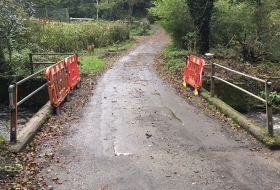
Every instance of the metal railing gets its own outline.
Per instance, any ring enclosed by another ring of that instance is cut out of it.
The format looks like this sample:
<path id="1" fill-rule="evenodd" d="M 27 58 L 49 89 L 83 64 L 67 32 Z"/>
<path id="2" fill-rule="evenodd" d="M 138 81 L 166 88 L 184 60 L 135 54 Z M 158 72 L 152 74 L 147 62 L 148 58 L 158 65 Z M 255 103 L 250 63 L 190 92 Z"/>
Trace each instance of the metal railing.
<path id="1" fill-rule="evenodd" d="M 273 129 L 272 110 L 272 97 L 270 96 L 271 92 L 271 88 L 272 84 L 269 80 L 265 80 L 261 79 L 242 73 L 228 68 L 218 64 L 214 63 L 212 63 L 211 66 L 211 90 L 210 88 L 211 93 L 211 97 L 214 97 L 215 87 L 215 80 L 213 79 L 216 79 L 225 83 L 244 92 L 245 93 L 261 101 L 266 104 L 266 108 L 267 126 L 268 132 L 270 136 L 273 136 Z M 265 89 L 266 99 L 264 99 L 256 95 L 225 80 L 215 76 L 215 66 L 217 66 L 221 68 L 229 71 L 246 77 L 257 81 L 265 84 Z"/>
<path id="2" fill-rule="evenodd" d="M 19 106 L 26 101 L 35 94 L 42 89 L 48 85 L 48 83 L 46 83 L 40 87 L 24 98 L 18 102 L 17 98 L 18 92 L 18 86 L 22 84 L 30 79 L 46 70 L 48 68 L 45 68 L 25 78 L 18 82 L 14 82 L 10 85 L 8 89 L 9 95 L 9 108 L 11 112 L 10 134 L 10 142 L 16 142 L 17 138 L 17 107 Z"/>
<path id="3" fill-rule="evenodd" d="M 76 53 L 29 53 L 30 67 L 31 75 L 34 73 L 33 68 L 33 64 L 54 64 L 57 62 L 33 62 L 32 56 L 35 55 L 72 55 Z"/>

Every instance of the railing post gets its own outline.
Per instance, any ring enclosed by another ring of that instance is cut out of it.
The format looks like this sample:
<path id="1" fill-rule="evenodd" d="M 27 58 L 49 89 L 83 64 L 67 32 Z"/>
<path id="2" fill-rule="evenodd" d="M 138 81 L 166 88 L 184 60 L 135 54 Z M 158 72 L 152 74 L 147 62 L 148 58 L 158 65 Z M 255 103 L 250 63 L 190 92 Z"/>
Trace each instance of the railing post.
<path id="1" fill-rule="evenodd" d="M 214 97 L 215 87 L 215 82 L 213 77 L 215 74 L 215 66 L 212 62 L 211 67 L 211 87 L 210 91 L 211 93 L 211 97 Z"/>
<path id="2" fill-rule="evenodd" d="M 11 116 L 10 131 L 10 142 L 14 142 L 15 143 L 17 139 L 17 83 L 12 84 L 14 85 L 10 85 L 8 90 L 9 94 L 9 108 L 11 112 Z"/>
<path id="3" fill-rule="evenodd" d="M 273 127 L 272 110 L 272 97 L 270 96 L 271 92 L 271 88 L 272 84 L 268 79 L 265 84 L 266 100 L 266 106 L 267 122 L 267 126 L 268 132 L 270 136 L 273 136 Z"/>
<path id="4" fill-rule="evenodd" d="M 29 53 L 30 66 L 31 70 L 31 76 L 33 73 L 33 64 L 32 57 L 32 53 Z"/>

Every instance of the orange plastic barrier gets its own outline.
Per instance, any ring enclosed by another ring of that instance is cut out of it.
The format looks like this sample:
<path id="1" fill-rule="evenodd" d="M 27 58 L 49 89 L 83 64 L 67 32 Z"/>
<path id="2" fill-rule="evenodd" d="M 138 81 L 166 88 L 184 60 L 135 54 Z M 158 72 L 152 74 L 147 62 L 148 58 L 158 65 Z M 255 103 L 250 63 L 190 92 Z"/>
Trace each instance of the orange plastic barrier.
<path id="1" fill-rule="evenodd" d="M 62 101 L 67 97 L 67 101 L 70 101 L 70 87 L 68 83 L 68 75 L 64 60 L 61 61 L 47 68 L 46 73 L 47 80 L 48 84 L 48 89 L 50 101 L 53 107 L 58 108 Z M 59 115 L 59 113 L 56 114 Z"/>
<path id="2" fill-rule="evenodd" d="M 74 55 L 69 57 L 65 59 L 66 67 L 68 71 L 68 82 L 71 90 L 73 90 L 73 89 L 78 82 L 80 82 L 80 78 L 79 73 L 77 62 L 77 56 L 75 53 Z"/>
<path id="3" fill-rule="evenodd" d="M 205 62 L 204 60 L 200 58 L 193 55 L 190 55 L 188 58 L 187 64 L 185 70 L 183 78 L 184 80 L 184 84 L 186 87 L 186 82 L 188 83 L 196 89 L 196 91 L 202 87 L 203 73 Z"/>

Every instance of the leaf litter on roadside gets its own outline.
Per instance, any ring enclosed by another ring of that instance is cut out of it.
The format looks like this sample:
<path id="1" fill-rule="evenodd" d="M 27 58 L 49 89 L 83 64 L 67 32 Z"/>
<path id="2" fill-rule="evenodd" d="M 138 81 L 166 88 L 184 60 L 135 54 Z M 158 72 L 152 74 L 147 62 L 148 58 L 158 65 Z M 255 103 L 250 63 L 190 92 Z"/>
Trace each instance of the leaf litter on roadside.
<path id="1" fill-rule="evenodd" d="M 127 51 L 120 51 L 112 56 L 103 69 L 99 71 L 96 71 L 92 74 L 83 76 L 81 88 L 71 97 L 71 101 L 63 104 L 61 107 L 61 116 L 53 116 L 45 122 L 40 130 L 23 152 L 16 154 L 9 152 L 7 146 L 2 146 L 0 153 L 1 157 L 7 159 L 0 159 L 0 166 L 10 165 L 13 170 L 9 171 L 5 171 L 0 168 L 0 189 L 20 189 L 24 190 L 26 189 L 30 190 L 41 189 L 54 189 L 46 182 L 48 178 L 53 179 L 49 176 L 41 176 L 41 171 L 58 156 L 54 153 L 61 145 L 57 140 L 59 136 L 61 136 L 69 134 L 69 125 L 70 123 L 80 119 L 82 114 L 81 108 L 85 106 L 89 100 L 89 97 L 93 95 L 92 90 L 93 90 L 97 80 L 105 71 L 113 66 L 114 62 L 127 53 Z M 52 148 L 52 152 L 37 154 L 43 147 Z M 54 182 L 61 184 L 67 181 L 62 179 L 58 181 L 58 177 Z M 51 173 L 51 169 L 47 169 L 47 173 Z M 106 185 L 101 187 L 104 189 L 108 186 Z M 60 158 L 55 161 L 61 162 Z M 70 168 L 67 173 L 70 174 Z"/>

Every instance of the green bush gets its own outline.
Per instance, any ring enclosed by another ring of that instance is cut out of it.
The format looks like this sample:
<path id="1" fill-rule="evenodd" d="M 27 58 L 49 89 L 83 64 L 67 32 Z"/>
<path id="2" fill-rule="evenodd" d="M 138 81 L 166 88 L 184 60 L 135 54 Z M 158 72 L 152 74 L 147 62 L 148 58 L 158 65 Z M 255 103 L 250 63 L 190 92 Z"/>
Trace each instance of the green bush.
<path id="1" fill-rule="evenodd" d="M 133 35 L 140 35 L 138 36 L 146 35 L 150 35 L 154 33 L 156 31 L 152 29 L 151 28 L 149 20 L 145 19 L 144 19 L 140 21 L 134 21 L 130 26 L 130 34 Z M 144 29 L 145 27 L 146 32 L 145 34 Z"/>
<path id="2" fill-rule="evenodd" d="M 155 22 L 165 29 L 165 31 L 169 34 L 172 39 L 175 46 L 182 47 L 186 49 L 187 49 L 187 47 L 193 43 L 193 39 L 189 39 L 184 37 L 189 33 L 195 32 L 194 31 L 193 22 L 189 12 L 189 10 L 185 0 L 167 0 L 163 1 L 153 1 L 152 3 L 154 7 L 149 8 L 149 13 L 159 18 L 159 20 Z"/>
<path id="3" fill-rule="evenodd" d="M 68 52 L 79 51 L 88 47 L 88 46 L 93 44 L 97 47 L 102 47 L 106 46 L 129 39 L 129 28 L 125 24 L 118 22 L 113 23 L 89 22 L 58 23 L 50 23 L 42 22 L 36 19 L 34 19 L 25 24 L 28 26 L 28 32 L 30 36 L 28 40 L 30 44 L 37 44 L 45 50 L 57 52 Z"/>
<path id="4" fill-rule="evenodd" d="M 6 137 L 5 139 L 4 135 L 1 134 L 1 131 L 0 134 L 0 147 L 3 146 L 6 142 Z"/>
<path id="5" fill-rule="evenodd" d="M 28 53 L 34 52 L 35 53 L 46 53 L 50 52 L 57 53 L 65 53 L 80 52 L 87 49 L 88 45 L 95 45 L 97 48 L 115 45 L 125 41 L 130 38 L 129 26 L 120 22 L 109 22 L 105 23 L 97 22 L 79 22 L 65 23 L 45 21 L 41 21 L 32 17 L 31 19 L 27 19 L 23 22 L 24 26 L 18 29 L 19 36 L 12 42 L 14 48 L 11 50 L 11 62 L 9 59 L 9 52 L 7 48 L 2 50 L 5 55 L 6 64 L 1 67 L 6 77 L 11 78 L 11 80 L 15 80 L 21 78 L 30 74 L 30 66 Z M 33 61 L 42 61 L 35 58 Z"/>
<path id="6" fill-rule="evenodd" d="M 272 60 L 280 60 L 280 49 L 279 45 L 280 39 L 280 35 L 277 34 L 280 29 L 280 11 L 276 7 L 276 0 L 268 0 L 268 2 L 257 4 L 250 1 L 246 1 L 239 3 L 232 3 L 227 0 L 220 0 L 215 2 L 215 13 L 213 13 L 212 18 L 211 45 L 218 49 L 219 45 L 225 48 L 231 48 L 235 50 L 236 57 L 246 61 L 256 62 L 257 61 L 261 61 L 265 59 Z"/>

